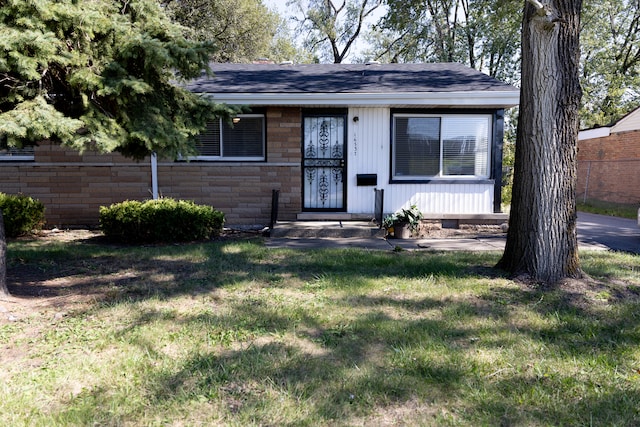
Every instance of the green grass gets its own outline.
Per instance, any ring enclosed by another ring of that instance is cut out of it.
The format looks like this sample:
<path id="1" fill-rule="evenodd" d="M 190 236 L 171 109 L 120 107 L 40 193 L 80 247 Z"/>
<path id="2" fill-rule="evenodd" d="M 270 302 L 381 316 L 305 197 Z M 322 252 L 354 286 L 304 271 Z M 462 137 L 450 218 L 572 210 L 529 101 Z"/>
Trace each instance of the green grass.
<path id="1" fill-rule="evenodd" d="M 638 209 L 640 205 L 634 204 L 623 204 L 607 202 L 596 200 L 588 200 L 585 202 L 578 202 L 577 207 L 578 211 L 611 216 L 614 216 L 631 219 L 636 219 L 638 214 Z"/>
<path id="2" fill-rule="evenodd" d="M 65 278 L 70 282 L 56 288 L 51 304 L 20 314 L 17 322 L 0 322 L 0 425 L 23 426 L 112 425 L 332 425 L 577 425 L 639 425 L 640 413 L 640 257 L 594 251 L 581 253 L 583 269 L 595 280 L 579 281 L 544 292 L 512 281 L 491 267 L 498 261 L 499 253 L 373 252 L 355 249 L 304 251 L 266 249 L 258 240 L 140 248 L 71 243 L 14 242 L 9 245 L 9 272 L 24 271 L 39 275 L 42 288 Z M 89 294 L 84 303 L 59 307 L 65 297 Z M 12 288 L 17 296 L 24 284 Z"/>

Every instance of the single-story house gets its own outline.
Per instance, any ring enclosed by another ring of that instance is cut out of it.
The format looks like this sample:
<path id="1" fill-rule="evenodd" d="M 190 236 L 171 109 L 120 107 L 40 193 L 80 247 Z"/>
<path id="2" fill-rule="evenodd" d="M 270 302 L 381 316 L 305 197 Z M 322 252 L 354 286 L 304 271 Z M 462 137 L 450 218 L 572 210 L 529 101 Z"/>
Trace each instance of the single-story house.
<path id="1" fill-rule="evenodd" d="M 640 108 L 637 108 L 619 120 L 606 126 L 583 130 L 579 133 L 578 148 L 577 195 L 579 201 L 596 200 L 627 204 L 640 204 Z"/>
<path id="2" fill-rule="evenodd" d="M 139 163 L 114 154 L 78 153 L 45 141 L 30 151 L 5 151 L 0 154 L 0 192 L 28 194 L 44 202 L 49 226 L 97 225 L 99 206 L 130 199 L 146 199 L 159 196 L 187 199 L 213 206 L 225 213 L 228 225 L 267 225 L 271 220 L 273 195 L 278 192 L 278 220 L 372 218 L 376 195 L 382 195 L 386 214 L 414 205 L 430 217 L 490 216 L 500 212 L 504 110 L 519 103 L 519 90 L 470 68 L 454 63 L 426 64 L 213 64 L 214 76 L 205 76 L 190 83 L 189 89 L 222 103 L 248 106 L 231 124 L 223 121 L 210 124 L 199 145 L 200 155 L 189 159 L 150 159 Z"/>

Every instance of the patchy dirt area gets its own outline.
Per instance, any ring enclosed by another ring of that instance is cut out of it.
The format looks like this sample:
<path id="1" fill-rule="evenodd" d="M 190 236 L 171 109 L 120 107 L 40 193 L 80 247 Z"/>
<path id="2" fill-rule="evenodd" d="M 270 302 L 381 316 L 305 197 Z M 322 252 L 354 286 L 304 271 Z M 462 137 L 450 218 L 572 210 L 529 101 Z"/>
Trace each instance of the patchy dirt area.
<path id="1" fill-rule="evenodd" d="M 96 230 L 80 229 L 71 229 L 65 230 L 53 229 L 51 230 L 43 230 L 34 238 L 40 240 L 57 241 L 61 242 L 78 241 L 94 239 L 99 238 L 103 236 L 102 232 Z M 31 237 L 27 238 L 31 240 Z"/>
<path id="2" fill-rule="evenodd" d="M 58 268 L 51 263 L 51 269 L 37 268 L 30 264 L 14 263 L 7 268 L 7 283 L 12 296 L 7 298 L 0 297 L 0 322 L 7 321 L 15 321 L 33 315 L 50 315 L 53 319 L 65 316 L 68 311 L 86 306 L 89 301 L 95 301 L 103 291 L 98 288 L 93 290 L 85 285 L 90 279 L 94 272 L 84 272 L 76 266 L 74 260 L 70 260 L 64 267 Z M 88 241 L 101 238 L 102 233 L 89 230 L 44 230 L 37 235 L 19 239 L 26 241 L 35 241 L 39 243 L 50 244 L 57 242 Z"/>
<path id="3" fill-rule="evenodd" d="M 45 260 L 38 263 L 15 262 L 7 268 L 7 282 L 11 296 L 6 298 L 0 297 L 0 324 L 14 321 L 35 315 L 49 316 L 53 318 L 63 317 L 70 311 L 85 309 L 96 302 L 119 296 L 126 289 L 134 294 L 145 290 L 134 289 L 151 276 L 162 278 L 164 276 L 177 280 L 197 274 L 196 266 L 178 265 L 170 262 L 162 263 L 140 259 L 135 260 L 106 256 L 87 259 L 68 259 L 63 263 Z M 40 245 L 54 244 L 58 242 L 78 242 L 88 244 L 107 244 L 102 233 L 96 230 L 80 229 L 60 230 L 42 230 L 38 235 L 21 238 L 25 242 L 34 242 Z M 225 230 L 216 240 L 229 240 L 253 238 L 260 234 L 258 231 Z"/>
<path id="4" fill-rule="evenodd" d="M 116 258 L 92 259 L 90 263 L 85 259 L 68 259 L 63 263 L 53 260 L 44 260 L 36 263 L 15 261 L 7 267 L 7 283 L 11 296 L 7 298 L 0 297 L 0 324 L 7 321 L 11 322 L 32 316 L 47 316 L 53 319 L 64 317 L 69 311 L 85 309 L 97 301 L 104 300 L 117 286 L 141 277 L 140 273 L 153 266 L 136 265 L 135 269 L 130 265 L 117 265 L 120 261 Z M 104 240 L 102 233 L 98 231 L 82 229 L 74 230 L 53 230 L 42 230 L 38 235 L 20 238 L 23 242 L 34 242 L 40 245 L 47 245 L 59 242 L 77 242 L 102 244 Z"/>
<path id="5" fill-rule="evenodd" d="M 463 238 L 473 238 L 490 235 L 506 235 L 507 228 L 506 225 L 471 225 L 463 224 L 458 228 L 443 228 L 438 225 L 425 223 L 427 224 L 422 224 L 418 231 L 418 238 L 454 238 L 458 237 Z"/>

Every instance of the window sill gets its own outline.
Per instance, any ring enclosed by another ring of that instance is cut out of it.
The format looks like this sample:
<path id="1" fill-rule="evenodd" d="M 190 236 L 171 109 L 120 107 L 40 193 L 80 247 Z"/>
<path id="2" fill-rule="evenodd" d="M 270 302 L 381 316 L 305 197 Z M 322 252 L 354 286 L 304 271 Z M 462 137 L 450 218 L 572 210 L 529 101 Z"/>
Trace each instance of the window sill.
<path id="1" fill-rule="evenodd" d="M 258 163 L 267 161 L 263 158 L 204 158 L 194 157 L 192 158 L 176 160 L 177 163 L 229 163 L 231 162 L 236 163 L 240 162 L 245 163 Z"/>
<path id="2" fill-rule="evenodd" d="M 31 163 L 35 161 L 35 159 L 32 155 L 31 157 L 27 156 L 12 156 L 10 157 L 6 157 L 4 158 L 0 157 L 0 164 L 5 163 L 27 162 Z"/>
<path id="3" fill-rule="evenodd" d="M 470 177 L 468 178 L 458 178 L 454 179 L 446 178 L 418 179 L 391 179 L 389 183 L 392 184 L 458 184 L 489 184 L 493 185 L 496 181 L 494 179 L 484 178 L 476 178 Z"/>

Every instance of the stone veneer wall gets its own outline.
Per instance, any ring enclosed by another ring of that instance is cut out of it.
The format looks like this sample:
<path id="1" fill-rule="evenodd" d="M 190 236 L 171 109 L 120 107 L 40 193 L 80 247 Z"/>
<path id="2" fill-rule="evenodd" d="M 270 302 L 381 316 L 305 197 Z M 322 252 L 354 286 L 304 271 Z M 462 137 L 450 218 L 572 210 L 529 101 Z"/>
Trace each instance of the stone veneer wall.
<path id="1" fill-rule="evenodd" d="M 158 166 L 158 183 L 160 196 L 193 200 L 197 203 L 211 205 L 224 212 L 229 225 L 267 225 L 270 221 L 272 189 L 280 190 L 279 219 L 290 220 L 301 210 L 301 112 L 299 108 L 269 108 L 266 112 L 267 162 L 172 162 L 160 160 Z M 0 192 L 13 194 L 22 193 L 37 198 L 45 204 L 47 227 L 94 226 L 98 224 L 99 207 L 124 200 L 145 200 L 151 198 L 151 168 L 149 159 L 138 162 L 126 159 L 117 154 L 101 154 L 86 152 L 81 155 L 76 152 L 45 141 L 35 148 L 35 162 L 0 162 Z"/>

